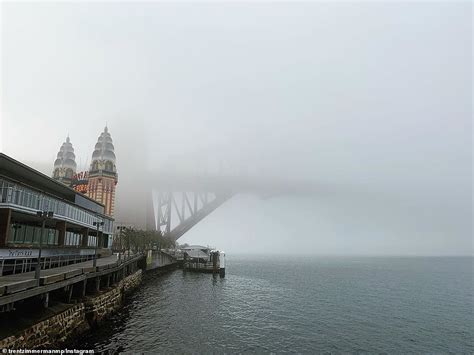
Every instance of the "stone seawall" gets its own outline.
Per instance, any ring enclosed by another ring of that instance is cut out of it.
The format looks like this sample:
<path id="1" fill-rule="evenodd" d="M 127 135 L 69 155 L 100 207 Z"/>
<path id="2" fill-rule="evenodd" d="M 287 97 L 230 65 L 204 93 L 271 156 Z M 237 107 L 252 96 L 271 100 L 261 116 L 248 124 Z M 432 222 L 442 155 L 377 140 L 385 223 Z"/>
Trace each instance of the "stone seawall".
<path id="1" fill-rule="evenodd" d="M 88 296 L 66 310 L 55 315 L 15 334 L 0 340 L 0 349 L 49 349 L 59 347 L 74 337 L 95 326 L 101 321 L 121 307 L 125 295 L 131 292 L 140 285 L 142 278 L 142 269 L 138 271 L 122 280 L 108 290 L 102 292 L 95 296 Z"/>
<path id="2" fill-rule="evenodd" d="M 74 306 L 50 318 L 36 324 L 12 336 L 0 340 L 0 349 L 36 349 L 41 348 L 46 349 L 51 348 L 58 344 L 64 343 L 67 339 L 88 329 L 87 323 L 85 317 L 85 307 L 82 303 Z"/>

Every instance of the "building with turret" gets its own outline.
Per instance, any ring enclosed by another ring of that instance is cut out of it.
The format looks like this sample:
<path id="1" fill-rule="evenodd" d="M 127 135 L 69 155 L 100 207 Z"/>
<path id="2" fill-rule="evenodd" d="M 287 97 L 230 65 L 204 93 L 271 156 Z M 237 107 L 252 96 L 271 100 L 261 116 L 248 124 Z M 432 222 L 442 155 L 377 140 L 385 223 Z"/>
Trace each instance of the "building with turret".
<path id="1" fill-rule="evenodd" d="M 73 177 L 76 173 L 76 167 L 75 156 L 73 147 L 68 135 L 65 142 L 62 145 L 57 155 L 57 158 L 54 163 L 53 174 L 53 178 L 69 186 L 71 185 Z"/>
<path id="2" fill-rule="evenodd" d="M 115 205 L 115 189 L 118 179 L 116 167 L 116 160 L 112 138 L 106 125 L 97 142 L 92 157 L 88 178 L 88 182 L 87 195 L 105 206 L 105 214 L 113 217 Z"/>
<path id="3" fill-rule="evenodd" d="M 116 160 L 112 138 L 106 125 L 103 132 L 99 136 L 93 152 L 89 171 L 76 173 L 76 166 L 74 150 L 68 135 L 66 141 L 62 145 L 54 163 L 53 174 L 53 178 L 98 202 L 104 206 L 104 213 L 109 216 L 113 217 L 115 206 L 115 191 L 118 178 L 116 166 Z"/>

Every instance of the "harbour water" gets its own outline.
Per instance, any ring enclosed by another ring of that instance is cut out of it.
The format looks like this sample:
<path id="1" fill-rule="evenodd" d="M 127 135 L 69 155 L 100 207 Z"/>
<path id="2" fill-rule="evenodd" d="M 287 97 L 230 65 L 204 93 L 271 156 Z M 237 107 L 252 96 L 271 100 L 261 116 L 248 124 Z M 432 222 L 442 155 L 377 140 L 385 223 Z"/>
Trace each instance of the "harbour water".
<path id="1" fill-rule="evenodd" d="M 82 349 L 92 348 L 100 351 L 121 352 L 119 351 L 180 353 L 243 352 L 286 352 L 307 353 L 324 352 L 455 353 L 473 353 L 473 257 L 355 257 L 235 256 L 229 255 L 227 261 L 226 278 L 177 270 L 164 275 L 147 275 L 141 288 L 129 298 L 121 310 L 97 329 L 84 336 L 78 342 Z"/>

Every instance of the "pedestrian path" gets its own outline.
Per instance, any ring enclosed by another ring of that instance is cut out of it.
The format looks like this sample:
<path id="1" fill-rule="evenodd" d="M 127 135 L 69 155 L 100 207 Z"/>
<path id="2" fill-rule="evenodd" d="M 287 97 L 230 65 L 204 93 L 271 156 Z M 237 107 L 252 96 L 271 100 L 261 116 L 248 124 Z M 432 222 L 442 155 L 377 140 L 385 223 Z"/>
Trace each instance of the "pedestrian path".
<path id="1" fill-rule="evenodd" d="M 93 260 L 45 270 L 41 270 L 39 282 L 35 278 L 35 271 L 25 273 L 3 276 L 0 277 L 0 296 L 22 291 L 39 286 L 42 286 L 62 281 L 79 275 L 103 270 L 117 266 L 123 261 L 118 259 L 116 255 L 106 257 L 97 259 L 96 267 L 93 266 Z M 133 257 L 133 256 L 127 258 L 127 260 Z"/>

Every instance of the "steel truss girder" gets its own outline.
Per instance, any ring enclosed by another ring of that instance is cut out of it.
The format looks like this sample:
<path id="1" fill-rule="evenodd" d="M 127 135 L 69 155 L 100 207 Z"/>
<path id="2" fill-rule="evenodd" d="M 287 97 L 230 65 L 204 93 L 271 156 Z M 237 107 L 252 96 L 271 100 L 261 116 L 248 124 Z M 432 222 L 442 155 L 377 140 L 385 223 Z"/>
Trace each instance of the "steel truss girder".
<path id="1" fill-rule="evenodd" d="M 181 192 L 159 191 L 152 194 L 153 198 L 153 206 L 155 221 L 155 229 L 162 231 L 164 235 L 175 240 L 178 239 L 191 228 L 225 202 L 232 197 L 232 193 L 223 193 L 215 194 L 207 192 Z M 172 228 L 172 211 L 174 211 L 178 219 L 178 224 Z"/>

